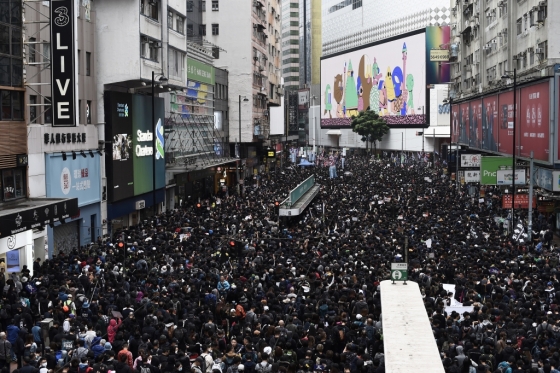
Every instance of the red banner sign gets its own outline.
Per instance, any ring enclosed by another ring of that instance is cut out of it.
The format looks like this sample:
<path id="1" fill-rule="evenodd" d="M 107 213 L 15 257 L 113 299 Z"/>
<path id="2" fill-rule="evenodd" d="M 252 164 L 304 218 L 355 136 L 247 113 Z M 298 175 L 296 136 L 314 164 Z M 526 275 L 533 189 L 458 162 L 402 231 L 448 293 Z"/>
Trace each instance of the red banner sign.
<path id="1" fill-rule="evenodd" d="M 517 208 L 528 209 L 529 205 L 529 194 L 516 194 L 515 197 L 515 208 Z M 512 207 L 512 194 L 502 195 L 502 208 L 507 209 L 511 209 Z M 537 207 L 536 206 L 536 198 L 534 197 L 532 203 L 533 201 L 533 208 Z"/>

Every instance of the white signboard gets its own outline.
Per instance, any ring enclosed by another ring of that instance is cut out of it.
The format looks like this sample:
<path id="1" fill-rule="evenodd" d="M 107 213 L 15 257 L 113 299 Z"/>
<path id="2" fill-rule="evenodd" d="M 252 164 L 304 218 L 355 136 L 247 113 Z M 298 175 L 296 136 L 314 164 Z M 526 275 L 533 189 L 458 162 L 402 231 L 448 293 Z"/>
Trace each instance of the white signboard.
<path id="1" fill-rule="evenodd" d="M 512 181 L 513 169 L 507 170 L 497 170 L 496 175 L 497 181 L 497 185 L 511 185 Z M 526 173 L 525 169 L 516 169 L 515 174 L 515 185 L 526 185 Z"/>
<path id="2" fill-rule="evenodd" d="M 479 154 L 462 154 L 461 157 L 461 167 L 480 167 L 481 155 Z"/>
<path id="3" fill-rule="evenodd" d="M 479 170 L 476 170 L 472 171 L 464 171 L 464 181 L 467 183 L 475 183 L 480 182 L 480 172 Z"/>

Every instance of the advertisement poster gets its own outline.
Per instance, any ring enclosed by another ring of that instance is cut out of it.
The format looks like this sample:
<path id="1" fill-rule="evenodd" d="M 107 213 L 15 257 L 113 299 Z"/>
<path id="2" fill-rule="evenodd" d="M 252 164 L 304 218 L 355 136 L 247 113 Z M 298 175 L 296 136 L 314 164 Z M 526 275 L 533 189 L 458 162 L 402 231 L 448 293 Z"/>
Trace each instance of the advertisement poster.
<path id="1" fill-rule="evenodd" d="M 92 159 L 87 152 L 85 158 L 79 154 L 74 161 L 70 156 L 64 161 L 60 153 L 46 154 L 46 194 L 48 198 L 78 198 L 78 207 L 101 201 L 100 200 L 101 181 L 99 177 L 100 173 L 100 159 L 96 152 Z"/>
<path id="2" fill-rule="evenodd" d="M 519 101 L 520 112 L 518 116 L 520 124 L 520 129 L 518 133 L 518 137 L 520 141 L 520 145 L 519 156 L 530 158 L 530 152 L 533 151 L 535 160 L 549 161 L 549 81 L 542 83 L 533 85 L 520 90 L 520 103 Z"/>
<path id="3" fill-rule="evenodd" d="M 470 132 L 469 127 L 470 119 L 470 103 L 466 102 L 459 105 L 459 114 L 458 118 L 459 126 L 459 143 L 469 145 L 469 136 Z"/>
<path id="4" fill-rule="evenodd" d="M 481 159 L 480 171 L 481 175 L 481 185 L 497 185 L 497 171 L 501 168 L 508 167 L 512 167 L 513 163 L 513 157 L 487 156 L 483 156 Z"/>
<path id="5" fill-rule="evenodd" d="M 109 179 L 109 197 L 111 201 L 116 201 L 142 194 L 152 190 L 152 157 L 156 157 L 156 167 L 157 171 L 156 184 L 157 189 L 165 186 L 164 134 L 163 130 L 164 112 L 163 98 L 156 98 L 156 123 L 152 124 L 151 97 L 114 92 L 105 92 L 105 110 L 106 116 L 105 137 L 111 140 L 112 157 L 106 157 L 106 166 Z M 156 152 L 153 148 L 153 139 L 156 135 Z"/>
<path id="6" fill-rule="evenodd" d="M 469 102 L 469 136 L 468 134 L 469 141 L 469 146 L 480 149 L 482 146 L 482 124 L 481 126 L 482 118 L 482 102 L 478 100 Z"/>
<path id="7" fill-rule="evenodd" d="M 134 195 L 134 181 L 132 153 L 132 123 L 133 119 L 132 106 L 132 95 L 124 93 L 114 92 L 105 92 L 105 115 L 107 122 L 105 129 L 105 138 L 112 142 L 111 147 L 111 157 L 106 156 L 107 175 L 112 177 L 112 182 L 108 184 L 109 198 L 114 201 L 130 197 Z"/>
<path id="8" fill-rule="evenodd" d="M 460 120 L 459 122 L 460 114 L 460 105 L 452 105 L 451 110 L 452 115 L 451 126 L 451 142 L 453 143 L 457 143 L 459 139 L 460 135 L 460 124 L 459 126 Z"/>
<path id="9" fill-rule="evenodd" d="M 133 125 L 134 135 L 132 139 L 133 148 L 135 149 L 133 157 L 134 177 L 134 196 L 152 191 L 153 156 L 156 158 L 156 189 L 163 188 L 165 184 L 164 136 L 163 125 L 165 119 L 164 112 L 164 104 L 162 98 L 155 98 L 155 119 L 156 123 L 152 123 L 152 101 L 151 96 L 133 95 Z M 154 128 L 156 128 L 156 150 L 153 149 L 153 144 Z"/>
<path id="10" fill-rule="evenodd" d="M 498 96 L 488 96 L 483 99 L 482 107 L 483 111 L 482 116 L 482 149 L 495 152 L 498 151 Z"/>
<path id="11" fill-rule="evenodd" d="M 426 84 L 444 84 L 450 81 L 451 64 L 445 63 L 438 63 L 441 61 L 431 61 L 430 54 L 441 48 L 441 46 L 449 45 L 451 41 L 451 26 L 431 26 L 426 28 Z M 446 53 L 449 57 L 449 49 L 443 49 Z M 448 58 L 442 61 L 448 61 Z"/>
<path id="12" fill-rule="evenodd" d="M 464 181 L 467 183 L 476 183 L 480 182 L 480 171 L 473 171 L 468 170 L 464 171 Z"/>
<path id="13" fill-rule="evenodd" d="M 496 179 L 497 185 L 512 185 L 513 171 L 512 169 L 508 169 L 504 170 L 496 170 Z M 526 174 L 525 169 L 515 169 L 515 185 L 526 185 Z"/>
<path id="14" fill-rule="evenodd" d="M 452 142 L 458 142 L 469 147 L 498 153 L 513 154 L 514 109 L 513 100 L 513 90 L 482 98 L 482 102 L 477 99 L 453 105 L 452 110 L 452 125 L 453 135 Z M 516 128 L 517 156 L 529 158 L 531 149 L 534 153 L 534 159 L 546 162 L 550 162 L 550 147 L 549 143 L 550 119 L 549 80 L 529 86 L 519 88 L 517 93 L 518 109 L 516 113 Z"/>
<path id="15" fill-rule="evenodd" d="M 359 49 L 329 57 L 321 60 L 321 126 L 332 128 L 351 127 L 351 117 L 364 110 L 370 109 L 382 116 L 390 127 L 397 127 L 426 124 L 424 114 L 418 108 L 426 107 L 426 38 L 423 31 L 401 36 Z"/>

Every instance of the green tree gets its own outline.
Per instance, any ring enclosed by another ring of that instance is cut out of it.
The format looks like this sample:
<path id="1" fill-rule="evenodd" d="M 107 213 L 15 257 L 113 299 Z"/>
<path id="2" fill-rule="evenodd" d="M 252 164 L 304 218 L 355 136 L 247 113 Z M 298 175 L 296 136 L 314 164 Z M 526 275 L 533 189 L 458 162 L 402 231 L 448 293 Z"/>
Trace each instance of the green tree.
<path id="1" fill-rule="evenodd" d="M 362 141 L 366 141 L 366 149 L 368 149 L 368 141 L 372 142 L 375 153 L 377 150 L 377 141 L 381 141 L 384 135 L 388 133 L 390 130 L 385 121 L 376 112 L 369 110 L 358 112 L 358 116 L 352 116 L 352 131 L 362 136 Z"/>

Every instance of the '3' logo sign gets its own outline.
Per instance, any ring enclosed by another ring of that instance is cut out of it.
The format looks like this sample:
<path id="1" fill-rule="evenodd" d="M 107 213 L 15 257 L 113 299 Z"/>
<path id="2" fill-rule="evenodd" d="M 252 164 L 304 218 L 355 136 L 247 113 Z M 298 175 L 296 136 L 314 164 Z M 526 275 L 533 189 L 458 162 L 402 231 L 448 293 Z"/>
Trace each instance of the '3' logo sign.
<path id="1" fill-rule="evenodd" d="M 55 10 L 56 11 L 54 12 L 59 14 L 55 19 L 54 21 L 57 26 L 61 27 L 65 26 L 69 23 L 70 19 L 68 15 L 68 9 L 65 7 L 60 7 Z"/>

